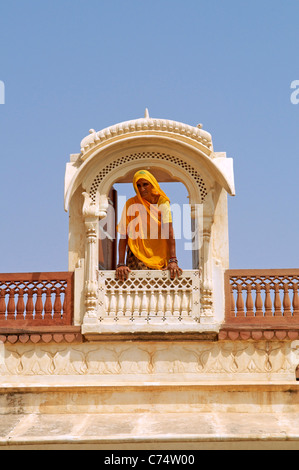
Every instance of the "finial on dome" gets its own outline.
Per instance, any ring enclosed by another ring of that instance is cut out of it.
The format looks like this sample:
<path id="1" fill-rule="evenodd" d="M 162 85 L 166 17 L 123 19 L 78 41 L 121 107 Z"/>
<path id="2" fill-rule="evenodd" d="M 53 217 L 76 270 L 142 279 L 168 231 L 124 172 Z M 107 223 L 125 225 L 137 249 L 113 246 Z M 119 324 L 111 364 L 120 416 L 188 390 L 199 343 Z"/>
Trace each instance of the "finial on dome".
<path id="1" fill-rule="evenodd" d="M 197 126 L 197 128 L 202 129 L 203 125 L 204 124 L 199 123 Z"/>
<path id="2" fill-rule="evenodd" d="M 145 119 L 149 119 L 150 118 L 149 113 L 149 112 L 148 108 L 145 109 L 145 113 L 144 117 Z"/>

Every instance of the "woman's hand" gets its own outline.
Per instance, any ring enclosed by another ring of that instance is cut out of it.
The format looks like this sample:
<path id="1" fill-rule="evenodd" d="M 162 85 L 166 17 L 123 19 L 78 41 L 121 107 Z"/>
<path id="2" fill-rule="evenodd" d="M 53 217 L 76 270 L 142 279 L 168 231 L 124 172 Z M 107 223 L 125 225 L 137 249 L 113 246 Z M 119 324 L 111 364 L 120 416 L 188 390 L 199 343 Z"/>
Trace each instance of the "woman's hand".
<path id="1" fill-rule="evenodd" d="M 166 268 L 163 268 L 163 271 L 169 270 L 170 271 L 170 275 L 171 279 L 175 279 L 176 275 L 178 278 L 182 275 L 183 271 L 178 265 L 176 262 L 170 262 Z"/>
<path id="2" fill-rule="evenodd" d="M 126 266 L 118 266 L 116 270 L 116 279 L 123 282 L 129 278 L 129 273 L 132 271 Z"/>

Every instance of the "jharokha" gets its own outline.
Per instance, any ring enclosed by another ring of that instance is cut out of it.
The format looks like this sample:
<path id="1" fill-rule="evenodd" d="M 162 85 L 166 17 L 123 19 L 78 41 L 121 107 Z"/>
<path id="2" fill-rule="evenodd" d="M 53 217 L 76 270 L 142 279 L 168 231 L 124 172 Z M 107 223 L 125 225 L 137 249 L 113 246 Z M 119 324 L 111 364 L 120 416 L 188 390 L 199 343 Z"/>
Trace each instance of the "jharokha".
<path id="1" fill-rule="evenodd" d="M 235 195 L 233 160 L 224 153 L 214 151 L 211 135 L 201 127 L 163 119 L 152 119 L 146 109 L 145 117 L 115 125 L 99 131 L 91 130 L 66 165 L 64 204 L 69 216 L 69 264 L 67 272 L 12 274 L 0 274 L 0 410 L 2 417 L 0 428 L 0 449 L 186 449 L 299 448 L 299 397 L 296 373 L 299 362 L 299 269 L 263 270 L 229 270 L 229 248 L 227 198 Z M 184 254 L 178 253 L 174 227 L 176 216 L 164 183 L 183 183 L 188 193 L 192 250 L 187 253 L 192 269 L 183 269 Z M 131 183 L 132 197 L 120 209 L 117 191 L 121 183 Z"/>

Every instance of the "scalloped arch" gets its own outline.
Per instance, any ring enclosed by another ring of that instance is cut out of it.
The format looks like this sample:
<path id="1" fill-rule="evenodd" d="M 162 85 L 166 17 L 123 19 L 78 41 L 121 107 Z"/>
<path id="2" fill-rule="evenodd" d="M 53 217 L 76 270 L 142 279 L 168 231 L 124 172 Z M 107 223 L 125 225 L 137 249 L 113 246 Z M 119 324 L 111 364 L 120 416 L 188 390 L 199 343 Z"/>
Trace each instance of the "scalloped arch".
<path id="1" fill-rule="evenodd" d="M 123 134 L 110 136 L 104 141 L 88 143 L 88 150 L 83 157 L 82 153 L 75 163 L 67 166 L 65 189 L 65 208 L 67 212 L 73 194 L 81 183 L 84 189 L 90 192 L 93 199 L 102 178 L 106 176 L 109 172 L 123 164 L 127 164 L 130 159 L 141 160 L 150 155 L 149 159 L 158 164 L 159 157 L 161 162 L 168 162 L 169 167 L 180 169 L 182 175 L 191 175 L 190 181 L 195 181 L 200 191 L 200 197 L 196 196 L 193 188 L 193 200 L 203 201 L 207 192 L 216 182 L 231 195 L 235 194 L 232 159 L 227 159 L 225 154 L 216 154 L 189 135 L 188 139 L 180 133 L 170 133 L 169 126 L 166 131 L 141 130 L 130 133 L 130 126 L 128 126 L 127 132 Z M 94 133 L 89 137 L 94 139 Z M 199 132 L 199 128 L 195 132 Z"/>
<path id="2" fill-rule="evenodd" d="M 207 193 L 207 187 L 202 177 L 194 167 L 178 157 L 162 152 L 149 152 L 138 152 L 129 154 L 121 157 L 111 162 L 99 171 L 88 190 L 91 199 L 94 204 L 96 201 L 96 194 L 101 183 L 111 172 L 115 172 L 115 170 L 126 164 L 136 162 L 145 163 L 143 162 L 149 160 L 154 164 L 170 163 L 178 167 L 179 170 L 187 173 L 194 181 L 194 183 L 198 190 L 201 199 L 197 202 L 203 203 Z"/>

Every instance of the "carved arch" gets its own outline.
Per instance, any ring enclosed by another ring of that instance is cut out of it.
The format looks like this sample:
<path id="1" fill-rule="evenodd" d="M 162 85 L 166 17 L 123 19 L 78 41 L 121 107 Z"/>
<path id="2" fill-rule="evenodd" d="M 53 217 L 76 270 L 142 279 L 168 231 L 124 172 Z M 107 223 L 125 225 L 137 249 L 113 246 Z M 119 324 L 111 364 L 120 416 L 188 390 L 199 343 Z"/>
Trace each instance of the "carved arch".
<path id="1" fill-rule="evenodd" d="M 65 192 L 65 210 L 68 211 L 72 197 L 77 188 L 81 183 L 85 191 L 91 189 L 95 176 L 113 161 L 115 166 L 115 160 L 139 153 L 140 156 L 144 152 L 159 153 L 165 157 L 160 157 L 161 163 L 167 158 L 169 167 L 179 170 L 181 168 L 183 176 L 177 180 L 185 182 L 186 174 L 188 177 L 188 171 L 183 171 L 183 167 L 188 168 L 190 172 L 196 175 L 199 167 L 200 175 L 208 189 L 212 187 L 216 182 L 228 192 L 234 195 L 234 186 L 232 168 L 232 161 L 223 157 L 218 157 L 214 154 L 209 156 L 194 145 L 177 140 L 177 136 L 149 135 L 136 135 L 123 139 L 107 143 L 100 148 L 94 147 L 86 160 L 80 155 L 75 164 L 69 165 L 66 175 Z M 154 161 L 159 164 L 159 157 Z M 196 203 L 202 202 L 196 198 Z M 123 152 L 126 147 L 126 153 Z M 190 202 L 192 198 L 190 194 Z M 138 157 L 142 160 L 143 157 Z"/>
<path id="2" fill-rule="evenodd" d="M 90 183 L 87 191 L 93 204 L 96 204 L 97 194 L 107 195 L 111 186 L 118 180 L 119 176 L 128 173 L 132 169 L 137 171 L 136 162 L 142 167 L 150 166 L 153 167 L 160 167 L 166 172 L 173 170 L 175 174 L 172 173 L 173 181 L 180 181 L 185 185 L 189 193 L 191 204 L 199 203 L 203 203 L 208 193 L 208 187 L 200 173 L 190 164 L 181 158 L 164 152 L 145 151 L 132 153 L 118 157 L 99 170 L 96 175 Z"/>

